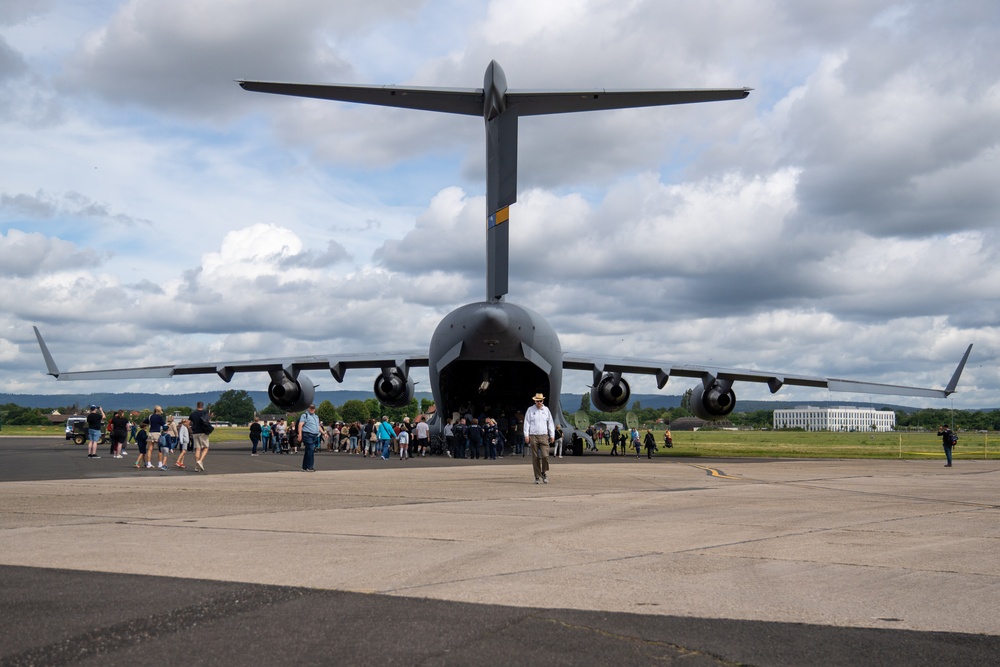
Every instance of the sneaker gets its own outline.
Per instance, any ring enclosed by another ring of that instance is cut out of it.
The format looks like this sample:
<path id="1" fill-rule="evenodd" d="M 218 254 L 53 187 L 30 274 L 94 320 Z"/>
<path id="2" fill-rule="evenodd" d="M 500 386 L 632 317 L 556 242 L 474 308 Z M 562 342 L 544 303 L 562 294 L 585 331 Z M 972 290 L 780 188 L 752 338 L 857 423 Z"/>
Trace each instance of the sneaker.
<path id="1" fill-rule="evenodd" d="M 205 468 L 201 460 L 195 462 L 198 470 L 204 472 Z"/>
<path id="2" fill-rule="evenodd" d="M 147 463 L 146 466 L 146 468 L 151 469 L 155 467 L 151 464 L 151 463 Z"/>
<path id="3" fill-rule="evenodd" d="M 543 483 L 547 484 L 548 482 L 548 480 L 547 475 L 543 475 L 542 480 Z"/>
<path id="4" fill-rule="evenodd" d="M 534 482 L 535 484 L 539 484 L 540 482 L 539 478 L 535 478 Z"/>
<path id="5" fill-rule="evenodd" d="M 309 472 L 315 472 L 315 469 L 311 468 L 310 468 L 305 471 Z"/>
<path id="6" fill-rule="evenodd" d="M 182 463 L 176 463 L 174 467 L 181 469 L 185 469 L 186 466 Z"/>

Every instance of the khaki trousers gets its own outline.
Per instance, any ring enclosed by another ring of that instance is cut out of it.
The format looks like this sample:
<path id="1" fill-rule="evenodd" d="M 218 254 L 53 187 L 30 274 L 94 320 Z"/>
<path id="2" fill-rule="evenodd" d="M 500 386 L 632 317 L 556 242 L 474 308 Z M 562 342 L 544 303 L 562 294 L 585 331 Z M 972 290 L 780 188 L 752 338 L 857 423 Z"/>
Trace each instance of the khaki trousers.
<path id="1" fill-rule="evenodd" d="M 532 456 L 532 464 L 534 476 L 536 480 L 540 479 L 548 474 L 549 466 L 548 458 L 549 452 L 549 438 L 547 434 L 545 435 L 529 435 L 529 444 Z"/>

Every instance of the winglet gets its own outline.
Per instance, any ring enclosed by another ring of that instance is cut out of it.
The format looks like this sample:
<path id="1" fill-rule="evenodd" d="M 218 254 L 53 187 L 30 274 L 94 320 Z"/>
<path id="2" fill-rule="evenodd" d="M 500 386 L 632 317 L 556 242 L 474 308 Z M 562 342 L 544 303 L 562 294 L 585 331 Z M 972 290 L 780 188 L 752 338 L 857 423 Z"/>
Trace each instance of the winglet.
<path id="1" fill-rule="evenodd" d="M 47 366 L 47 371 L 49 375 L 58 378 L 60 374 L 60 372 L 56 364 L 43 339 L 37 326 L 32 326 Z"/>
<path id="2" fill-rule="evenodd" d="M 967 361 L 970 355 L 973 345 L 970 344 L 954 373 L 944 392 L 946 396 L 955 392 L 958 383 Z"/>

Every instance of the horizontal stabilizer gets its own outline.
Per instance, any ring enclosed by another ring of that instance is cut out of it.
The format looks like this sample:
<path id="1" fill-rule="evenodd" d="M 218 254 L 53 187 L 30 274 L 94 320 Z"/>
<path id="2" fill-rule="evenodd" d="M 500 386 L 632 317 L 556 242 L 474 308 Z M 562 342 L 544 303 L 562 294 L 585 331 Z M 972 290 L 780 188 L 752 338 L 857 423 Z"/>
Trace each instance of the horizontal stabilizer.
<path id="1" fill-rule="evenodd" d="M 249 91 L 345 102 L 476 116 L 483 116 L 485 98 L 484 89 L 414 87 L 330 84 L 311 84 L 253 81 L 237 81 L 244 90 Z M 569 91 L 565 90 L 507 90 L 503 94 L 505 108 L 516 107 L 518 116 L 526 116 L 699 103 L 743 99 L 749 95 L 751 88 L 730 89 L 590 90 Z"/>
<path id="2" fill-rule="evenodd" d="M 248 91 L 383 106 L 477 116 L 483 116 L 483 89 L 399 87 L 393 86 L 302 84 L 273 82 L 239 81 L 239 86 Z"/>
<path id="3" fill-rule="evenodd" d="M 518 107 L 518 116 L 524 116 L 632 108 L 686 104 L 743 99 L 747 97 L 752 89 L 748 88 L 732 89 L 621 90 L 567 91 L 507 91 L 507 105 Z"/>

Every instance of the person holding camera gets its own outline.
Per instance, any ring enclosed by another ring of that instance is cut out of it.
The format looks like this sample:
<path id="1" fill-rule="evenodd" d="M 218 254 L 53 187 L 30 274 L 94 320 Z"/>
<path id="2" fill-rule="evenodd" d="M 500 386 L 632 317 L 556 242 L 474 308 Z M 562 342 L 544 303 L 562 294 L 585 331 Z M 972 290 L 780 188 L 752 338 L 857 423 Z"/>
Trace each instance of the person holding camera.
<path id="1" fill-rule="evenodd" d="M 946 425 L 940 425 L 937 435 L 942 438 L 943 447 L 946 457 L 946 463 L 945 467 L 952 467 L 952 450 L 957 441 L 957 437 L 952 430 Z"/>
<path id="2" fill-rule="evenodd" d="M 105 418 L 105 414 L 102 408 L 96 405 L 91 405 L 90 410 L 87 416 L 88 434 L 88 458 L 96 459 L 101 457 L 97 453 L 97 448 L 102 436 L 102 425 Z"/>

